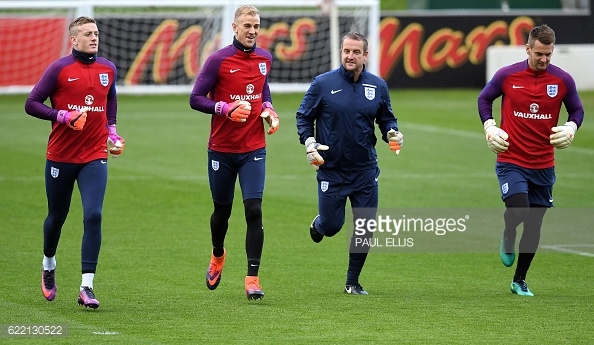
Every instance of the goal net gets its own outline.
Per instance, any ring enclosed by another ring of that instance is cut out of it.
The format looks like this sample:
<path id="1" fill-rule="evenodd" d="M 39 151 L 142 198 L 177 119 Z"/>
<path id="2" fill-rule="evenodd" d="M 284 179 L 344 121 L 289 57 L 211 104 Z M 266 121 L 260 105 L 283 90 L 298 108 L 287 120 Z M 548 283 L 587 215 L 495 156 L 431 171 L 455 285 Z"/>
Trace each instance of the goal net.
<path id="1" fill-rule="evenodd" d="M 100 33 L 99 55 L 114 61 L 118 69 L 117 87 L 119 93 L 189 93 L 206 58 L 215 51 L 231 43 L 233 36 L 232 25 L 235 9 L 242 4 L 234 0 L 173 0 L 167 1 L 106 0 L 81 2 L 71 1 L 0 1 L 0 39 L 3 49 L 0 59 L 2 74 L 0 81 L 0 93 L 15 92 L 28 92 L 41 75 L 46 66 L 59 57 L 69 54 L 71 48 L 67 31 L 68 24 L 78 15 L 89 15 L 97 20 Z M 273 54 L 273 66 L 270 72 L 269 81 L 273 92 L 298 92 L 305 91 L 315 76 L 338 66 L 340 55 L 337 42 L 347 31 L 359 31 L 367 36 L 371 52 L 367 68 L 376 74 L 380 66 L 374 51 L 379 50 L 379 0 L 285 0 L 281 2 L 269 0 L 253 0 L 249 2 L 260 10 L 261 24 L 257 45 Z M 45 47 L 31 46 L 31 38 L 37 30 Z M 42 61 L 30 55 L 41 52 L 49 52 Z M 24 40 L 28 47 L 21 47 Z"/>
<path id="2" fill-rule="evenodd" d="M 16 93 L 28 91 L 38 81 L 46 67 L 55 60 L 70 53 L 71 47 L 68 32 L 69 23 L 76 18 L 78 8 L 70 4 L 62 5 L 49 2 L 34 1 L 30 2 L 25 1 L 15 2 L 0 2 L 0 93 Z"/>

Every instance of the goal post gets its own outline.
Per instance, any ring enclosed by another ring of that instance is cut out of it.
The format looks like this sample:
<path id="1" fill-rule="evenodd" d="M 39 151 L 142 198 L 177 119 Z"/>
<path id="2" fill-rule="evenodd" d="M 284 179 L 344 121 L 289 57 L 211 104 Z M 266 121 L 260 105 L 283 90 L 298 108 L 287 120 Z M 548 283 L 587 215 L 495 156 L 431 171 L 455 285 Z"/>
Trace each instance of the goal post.
<path id="1" fill-rule="evenodd" d="M 3 52 L 0 56 L 0 67 L 10 78 L 0 79 L 0 93 L 28 93 L 51 61 L 70 53 L 71 47 L 66 27 L 76 16 L 85 15 L 94 17 L 98 23 L 100 34 L 99 54 L 113 61 L 118 69 L 117 87 L 119 93 L 149 94 L 156 93 L 189 93 L 206 58 L 221 47 L 231 44 L 233 35 L 232 26 L 235 9 L 245 3 L 237 0 L 94 0 L 84 1 L 0 1 L 0 42 Z M 340 65 L 340 53 L 336 44 L 347 31 L 359 31 L 367 37 L 370 51 L 366 69 L 377 74 L 379 70 L 379 0 L 256 0 L 250 0 L 249 4 L 256 6 L 260 12 L 261 28 L 257 45 L 271 52 L 274 58 L 268 81 L 273 92 L 304 92 L 315 76 Z M 48 61 L 33 60 L 24 52 L 32 47 L 20 47 L 19 40 L 30 42 L 32 33 L 26 30 L 27 25 L 49 42 Z M 323 1 L 330 2 L 334 12 L 329 14 L 323 11 Z M 36 64 L 36 69 L 29 68 L 31 63 Z"/>

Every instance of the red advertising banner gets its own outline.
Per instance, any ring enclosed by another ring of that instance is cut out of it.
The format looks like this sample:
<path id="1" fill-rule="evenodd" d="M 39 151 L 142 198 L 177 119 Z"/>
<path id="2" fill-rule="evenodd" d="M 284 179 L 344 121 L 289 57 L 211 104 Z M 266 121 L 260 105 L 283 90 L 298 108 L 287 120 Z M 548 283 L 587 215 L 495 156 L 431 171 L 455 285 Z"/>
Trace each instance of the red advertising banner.
<path id="1" fill-rule="evenodd" d="M 34 85 L 39 79 L 45 68 L 52 62 L 70 52 L 70 43 L 67 29 L 71 19 L 63 18 L 17 18 L 1 17 L 0 22 L 0 86 Z"/>

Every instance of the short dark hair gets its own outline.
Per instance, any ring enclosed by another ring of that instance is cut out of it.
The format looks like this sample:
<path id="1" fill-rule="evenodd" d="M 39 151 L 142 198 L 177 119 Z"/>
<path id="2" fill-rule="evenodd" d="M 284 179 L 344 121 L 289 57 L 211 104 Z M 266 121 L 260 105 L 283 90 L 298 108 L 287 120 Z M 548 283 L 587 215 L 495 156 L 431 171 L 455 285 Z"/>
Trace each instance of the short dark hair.
<path id="1" fill-rule="evenodd" d="M 95 19 L 85 16 L 80 16 L 70 23 L 69 28 L 69 32 L 71 36 L 75 36 L 79 33 L 74 31 L 76 30 L 75 29 L 80 26 L 85 24 L 92 23 L 96 23 Z"/>
<path id="2" fill-rule="evenodd" d="M 537 26 L 532 29 L 529 34 L 528 41 L 530 47 L 534 47 L 534 42 L 538 41 L 545 45 L 554 44 L 556 39 L 554 30 L 546 24 L 541 25 Z"/>
<path id="3" fill-rule="evenodd" d="M 341 43 L 341 47 L 342 49 L 342 44 L 346 38 L 350 39 L 363 42 L 363 51 L 364 53 L 368 51 L 368 42 L 364 35 L 358 32 L 350 32 L 346 34 L 342 37 Z"/>

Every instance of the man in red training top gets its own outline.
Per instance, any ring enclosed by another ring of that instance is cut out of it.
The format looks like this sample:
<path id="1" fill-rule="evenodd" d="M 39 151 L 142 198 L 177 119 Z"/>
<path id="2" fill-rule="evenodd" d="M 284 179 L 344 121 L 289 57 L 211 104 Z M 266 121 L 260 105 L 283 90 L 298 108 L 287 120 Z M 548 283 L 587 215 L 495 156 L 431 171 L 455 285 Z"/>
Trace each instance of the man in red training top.
<path id="1" fill-rule="evenodd" d="M 224 243 L 232 208 L 236 180 L 238 176 L 242 193 L 247 229 L 246 238 L 247 272 L 245 279 L 245 289 L 247 298 L 251 300 L 261 299 L 264 295 L 258 277 L 264 237 L 261 208 L 265 177 L 266 143 L 262 117 L 269 125 L 268 134 L 272 134 L 278 129 L 279 120 L 272 106 L 268 80 L 273 58 L 269 52 L 256 46 L 256 41 L 260 28 L 260 18 L 258 10 L 252 6 L 240 6 L 236 11 L 232 27 L 235 34 L 232 44 L 223 48 L 208 57 L 196 81 L 190 97 L 190 105 L 193 109 L 212 115 L 210 136 L 208 142 L 208 174 L 214 209 L 210 219 L 212 250 L 211 258 L 206 274 L 206 286 L 212 290 L 216 289 L 220 281 L 226 255 Z"/>
<path id="2" fill-rule="evenodd" d="M 41 288 L 46 299 L 51 302 L 55 297 L 57 288 L 55 275 L 56 263 L 55 256 L 63 225 L 68 215 L 74 186 L 77 181 L 82 201 L 84 230 L 81 250 L 82 276 L 78 304 L 97 309 L 100 304 L 94 293 L 93 284 L 102 238 L 102 211 L 107 181 L 107 167 L 108 149 L 115 158 L 124 151 L 124 139 L 116 133 L 117 101 L 115 83 L 117 75 L 116 66 L 110 61 L 98 56 L 99 33 L 95 19 L 87 17 L 78 17 L 69 26 L 70 39 L 73 47 L 72 54 L 57 60 L 49 66 L 26 100 L 25 110 L 29 115 L 45 120 L 52 121 L 46 155 L 45 181 L 48 204 L 48 214 L 44 223 L 44 253 Z M 51 108 L 43 104 L 49 97 Z"/>
<path id="3" fill-rule="evenodd" d="M 545 24 L 532 28 L 526 46 L 528 59 L 502 68 L 496 72 L 492 79 L 478 95 L 478 111 L 485 130 L 488 147 L 497 154 L 496 171 L 500 186 L 502 198 L 505 204 L 504 220 L 505 226 L 500 248 L 500 258 L 506 267 L 512 266 L 515 260 L 516 227 L 523 222 L 523 230 L 519 246 L 519 256 L 511 287 L 512 292 L 522 296 L 533 296 L 526 283 L 526 275 L 539 244 L 541 227 L 546 210 L 553 205 L 552 188 L 556 178 L 554 168 L 554 148 L 563 149 L 569 146 L 584 117 L 584 112 L 573 78 L 566 72 L 554 65 L 550 64 L 555 42 L 555 32 Z M 494 100 L 502 95 L 501 114 L 501 128 L 497 127 L 492 115 L 492 105 Z M 568 120 L 562 125 L 558 125 L 560 109 L 563 102 L 568 113 Z"/>

